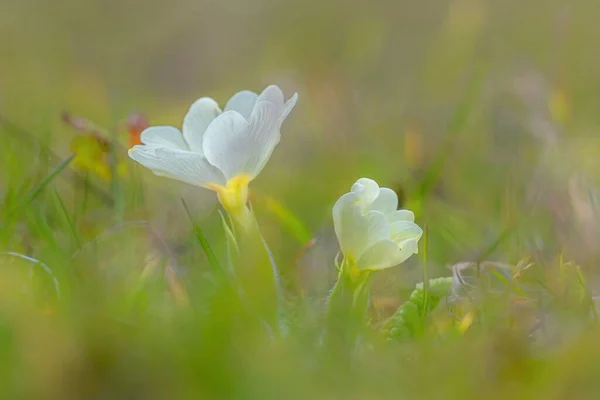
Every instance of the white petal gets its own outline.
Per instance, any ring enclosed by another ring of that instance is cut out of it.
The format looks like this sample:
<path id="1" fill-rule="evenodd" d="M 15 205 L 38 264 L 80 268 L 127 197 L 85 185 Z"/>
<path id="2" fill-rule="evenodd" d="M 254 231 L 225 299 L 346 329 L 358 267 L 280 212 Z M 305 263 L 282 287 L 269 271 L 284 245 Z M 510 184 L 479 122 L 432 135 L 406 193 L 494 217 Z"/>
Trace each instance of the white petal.
<path id="1" fill-rule="evenodd" d="M 129 150 L 129 157 L 151 170 L 154 174 L 167 177 L 185 182 L 192 185 L 206 187 L 211 183 L 215 183 L 221 185 L 225 185 L 225 179 L 220 171 L 209 163 L 203 156 L 198 153 L 165 147 L 158 147 L 138 145 Z"/>
<path id="2" fill-rule="evenodd" d="M 400 243 L 399 248 L 400 246 L 400 252 L 397 256 L 396 263 L 397 264 L 403 263 L 405 261 L 411 256 L 418 253 L 418 239 L 408 239 Z"/>
<path id="3" fill-rule="evenodd" d="M 213 99 L 208 97 L 204 97 L 199 99 L 190 106 L 189 110 L 184 118 L 182 131 L 186 142 L 192 151 L 202 154 L 203 148 L 203 136 L 207 128 L 210 124 L 221 112 L 217 102 Z"/>
<path id="4" fill-rule="evenodd" d="M 268 160 L 280 138 L 277 121 L 276 107 L 270 102 L 263 101 L 257 103 L 253 110 L 249 124 L 243 118 L 239 113 L 232 111 L 225 112 L 210 125 L 205 135 L 204 148 L 205 153 L 210 163 L 218 167 L 225 175 L 229 179 L 236 175 L 244 173 L 253 177 L 257 176 Z"/>
<path id="5" fill-rule="evenodd" d="M 398 205 L 398 198 L 396 193 L 392 189 L 386 188 L 380 188 L 379 193 L 377 197 L 373 202 L 369 208 L 380 211 L 387 215 L 391 215 L 396 213 Z"/>
<path id="6" fill-rule="evenodd" d="M 414 214 L 412 211 L 403 209 L 402 210 L 398 210 L 388 216 L 388 218 L 390 222 L 403 221 L 414 222 L 415 218 Z"/>
<path id="7" fill-rule="evenodd" d="M 244 163 L 248 149 L 246 144 L 249 128 L 249 124 L 242 115 L 235 111 L 226 111 L 219 116 L 210 124 L 205 133 L 204 138 L 203 150 L 209 162 L 223 172 L 226 178 L 229 179 L 242 172 L 240 165 Z"/>
<path id="8" fill-rule="evenodd" d="M 231 110 L 236 111 L 242 115 L 246 120 L 248 120 L 257 101 L 258 94 L 247 90 L 242 91 L 238 92 L 232 96 L 225 106 L 224 111 L 228 111 Z"/>
<path id="9" fill-rule="evenodd" d="M 341 249 L 345 256 L 350 256 L 358 259 L 366 249 L 376 242 L 389 238 L 389 227 L 385 218 L 384 214 L 377 211 L 371 211 L 364 215 L 358 203 L 358 194 L 351 192 L 342 196 L 335 204 L 333 210 L 334 227 Z"/>
<path id="10" fill-rule="evenodd" d="M 416 239 L 408 239 L 399 244 L 390 240 L 381 241 L 370 247 L 360 258 L 357 263 L 358 268 L 372 270 L 383 269 L 395 266 L 401 264 L 414 254 L 418 253 L 418 244 Z"/>
<path id="11" fill-rule="evenodd" d="M 418 241 L 421 237 L 423 233 L 422 229 L 419 226 L 412 222 L 406 221 L 399 221 L 391 224 L 390 227 L 390 239 L 396 242 L 396 243 L 400 243 L 406 240 L 411 239 Z"/>
<path id="12" fill-rule="evenodd" d="M 279 87 L 275 85 L 271 85 L 266 88 L 263 91 L 259 96 L 257 100 L 257 104 L 262 101 L 267 101 L 273 103 L 278 109 L 280 113 L 283 111 L 284 101 L 284 97 L 283 93 Z"/>
<path id="13" fill-rule="evenodd" d="M 164 147 L 185 150 L 190 150 L 184 139 L 181 132 L 177 128 L 170 126 L 153 126 L 145 129 L 141 135 L 141 141 L 143 144 L 155 147 Z"/>
<path id="14" fill-rule="evenodd" d="M 389 238 L 390 232 L 390 228 L 388 223 L 383 213 L 375 210 L 371 210 L 366 215 L 362 213 L 361 218 L 366 228 L 366 232 L 367 238 L 365 245 L 370 246 L 374 243 Z"/>
<path id="15" fill-rule="evenodd" d="M 398 264 L 397 260 L 399 259 L 400 249 L 397 243 L 390 240 L 384 240 L 379 242 L 378 242 L 365 251 L 364 253 L 357 262 L 357 268 L 364 270 L 378 270 L 392 267 Z"/>
<path id="16" fill-rule="evenodd" d="M 289 100 L 285 102 L 283 111 L 280 117 L 279 118 L 279 124 L 281 125 L 295 106 L 296 103 L 298 98 L 298 94 L 294 92 L 294 94 Z"/>
<path id="17" fill-rule="evenodd" d="M 401 261 L 399 262 L 404 262 L 407 258 L 414 254 L 420 253 L 419 252 L 419 240 L 417 239 L 406 239 L 406 240 L 400 243 L 400 249 L 404 255 L 404 253 L 405 253 L 409 255 Z"/>
<path id="18" fill-rule="evenodd" d="M 353 207 L 357 205 L 358 201 L 358 196 L 355 192 L 351 192 L 343 195 L 338 199 L 334 205 L 332 214 L 333 214 L 334 225 L 336 228 L 337 233 L 337 228 L 345 214 L 349 213 Z"/>
<path id="19" fill-rule="evenodd" d="M 268 102 L 258 102 L 254 109 L 251 117 L 247 140 L 247 161 L 245 165 L 245 171 L 256 177 L 266 164 L 276 146 L 279 142 L 281 137 L 279 128 L 277 107 Z"/>
<path id="20" fill-rule="evenodd" d="M 367 178 L 359 178 L 352 186 L 351 191 L 358 194 L 360 203 L 362 207 L 366 208 L 370 206 L 375 200 L 379 194 L 379 188 L 378 184 L 374 180 Z"/>

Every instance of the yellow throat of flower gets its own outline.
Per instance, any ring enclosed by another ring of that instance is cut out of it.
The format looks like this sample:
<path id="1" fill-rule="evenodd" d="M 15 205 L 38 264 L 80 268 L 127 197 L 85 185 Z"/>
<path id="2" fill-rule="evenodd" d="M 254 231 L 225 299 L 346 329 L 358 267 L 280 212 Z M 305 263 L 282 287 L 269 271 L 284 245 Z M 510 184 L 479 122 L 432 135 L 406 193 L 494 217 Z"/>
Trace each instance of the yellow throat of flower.
<path id="1" fill-rule="evenodd" d="M 356 258 L 353 255 L 349 254 L 348 255 L 344 255 L 344 259 L 342 263 L 342 269 L 344 274 L 353 281 L 357 281 L 361 279 L 365 272 L 365 271 L 360 270 L 357 266 Z"/>
<path id="2" fill-rule="evenodd" d="M 228 180 L 225 186 L 210 183 L 209 188 L 216 191 L 220 202 L 227 212 L 234 218 L 243 218 L 244 215 L 248 213 L 247 203 L 248 199 L 248 185 L 253 177 L 248 174 L 239 174 Z"/>

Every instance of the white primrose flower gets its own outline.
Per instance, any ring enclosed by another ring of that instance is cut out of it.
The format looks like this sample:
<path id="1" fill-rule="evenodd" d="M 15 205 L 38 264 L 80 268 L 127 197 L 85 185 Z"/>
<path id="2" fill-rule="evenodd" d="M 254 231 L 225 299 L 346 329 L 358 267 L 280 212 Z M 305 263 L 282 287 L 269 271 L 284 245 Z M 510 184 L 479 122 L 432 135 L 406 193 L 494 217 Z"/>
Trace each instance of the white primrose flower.
<path id="1" fill-rule="evenodd" d="M 169 126 L 156 126 L 145 129 L 141 135 L 142 145 L 137 145 L 128 151 L 131 158 L 151 170 L 154 174 L 182 181 L 189 184 L 206 188 L 216 191 L 221 202 L 228 212 L 235 215 L 247 210 L 248 185 L 262 170 L 280 139 L 280 127 L 295 105 L 298 97 L 296 93 L 288 100 L 284 102 L 284 95 L 278 86 L 271 85 L 260 94 L 244 90 L 233 95 L 226 104 L 223 112 L 215 100 L 209 97 L 202 97 L 192 104 L 183 121 L 182 130 Z"/>
<path id="2" fill-rule="evenodd" d="M 405 261 L 413 254 L 418 253 L 418 242 L 423 232 L 421 228 L 414 223 L 414 214 L 408 210 L 397 210 L 398 200 L 396 193 L 388 188 L 380 188 L 375 181 L 367 178 L 360 178 L 352 187 L 350 192 L 342 195 L 333 207 L 333 216 L 335 229 L 345 261 L 355 265 L 359 270 L 377 270 L 392 267 Z"/>

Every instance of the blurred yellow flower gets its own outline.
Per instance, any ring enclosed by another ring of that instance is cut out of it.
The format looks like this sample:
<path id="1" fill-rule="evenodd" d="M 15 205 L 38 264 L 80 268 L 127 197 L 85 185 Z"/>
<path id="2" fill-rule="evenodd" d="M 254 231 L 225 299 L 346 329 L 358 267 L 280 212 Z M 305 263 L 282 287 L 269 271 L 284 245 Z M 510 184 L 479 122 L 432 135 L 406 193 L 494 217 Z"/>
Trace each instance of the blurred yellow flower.
<path id="1" fill-rule="evenodd" d="M 112 150 L 111 143 L 107 138 L 107 134 L 104 130 L 86 119 L 74 116 L 69 113 L 65 112 L 62 115 L 63 121 L 81 133 L 73 137 L 70 143 L 70 149 L 75 155 L 73 162 L 73 166 L 78 169 L 90 172 L 107 181 L 111 179 L 115 156 Z M 115 168 L 119 176 L 123 176 L 127 170 L 127 165 L 122 161 L 118 161 Z"/>
<path id="2" fill-rule="evenodd" d="M 111 176 L 111 172 L 109 160 L 110 156 L 110 143 L 105 139 L 94 134 L 83 134 L 75 136 L 71 141 L 70 148 L 75 154 L 73 165 L 76 168 L 94 173 L 103 179 L 109 180 Z"/>

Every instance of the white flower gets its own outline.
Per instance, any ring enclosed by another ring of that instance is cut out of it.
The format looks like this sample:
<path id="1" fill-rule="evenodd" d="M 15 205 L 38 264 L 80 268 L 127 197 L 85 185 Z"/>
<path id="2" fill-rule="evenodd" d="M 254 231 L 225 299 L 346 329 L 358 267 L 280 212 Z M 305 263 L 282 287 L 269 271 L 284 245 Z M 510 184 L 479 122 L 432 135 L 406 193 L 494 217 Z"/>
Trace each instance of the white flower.
<path id="1" fill-rule="evenodd" d="M 418 253 L 418 242 L 423 232 L 419 226 L 414 223 L 414 214 L 408 210 L 397 210 L 398 200 L 396 193 L 388 188 L 380 188 L 376 182 L 367 178 L 361 178 L 352 187 L 350 192 L 341 196 L 334 206 L 333 215 L 335 230 L 345 259 L 356 265 L 360 270 L 377 270 L 392 267 L 405 261 L 413 254 Z"/>
<path id="2" fill-rule="evenodd" d="M 216 101 L 208 97 L 202 97 L 192 104 L 183 121 L 182 131 L 172 126 L 161 126 L 149 127 L 141 133 L 141 145 L 137 145 L 129 150 L 129 156 L 135 161 L 152 170 L 154 174 L 179 180 L 194 185 L 214 190 L 218 193 L 220 201 L 229 212 L 245 209 L 247 200 L 248 183 L 260 173 L 280 139 L 280 128 L 282 123 L 293 108 L 297 100 L 297 93 L 286 102 L 279 87 L 271 85 L 259 95 L 250 91 L 241 91 L 232 96 L 222 112 Z"/>

